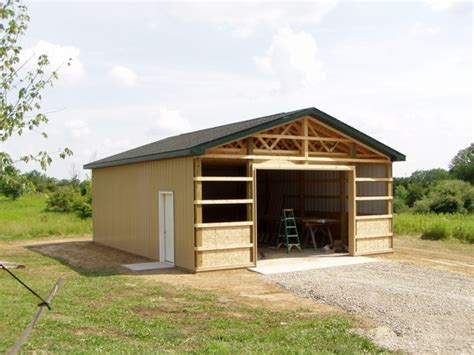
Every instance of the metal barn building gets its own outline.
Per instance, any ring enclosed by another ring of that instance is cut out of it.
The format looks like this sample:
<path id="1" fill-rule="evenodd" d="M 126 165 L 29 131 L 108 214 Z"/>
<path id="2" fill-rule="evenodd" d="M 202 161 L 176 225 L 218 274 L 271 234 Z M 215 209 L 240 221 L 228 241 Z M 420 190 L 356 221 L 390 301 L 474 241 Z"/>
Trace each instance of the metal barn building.
<path id="1" fill-rule="evenodd" d="M 93 199 L 93 237 L 95 242 L 168 263 L 191 272 L 256 266 L 258 248 L 273 243 L 283 209 L 292 209 L 297 218 L 321 218 L 337 222 L 328 226 L 328 231 L 340 243 L 347 245 L 350 255 L 361 255 L 391 252 L 393 241 L 392 202 L 392 162 L 406 160 L 404 155 L 314 107 L 290 112 L 276 114 L 171 137 L 87 164 L 83 168 L 92 169 Z"/>

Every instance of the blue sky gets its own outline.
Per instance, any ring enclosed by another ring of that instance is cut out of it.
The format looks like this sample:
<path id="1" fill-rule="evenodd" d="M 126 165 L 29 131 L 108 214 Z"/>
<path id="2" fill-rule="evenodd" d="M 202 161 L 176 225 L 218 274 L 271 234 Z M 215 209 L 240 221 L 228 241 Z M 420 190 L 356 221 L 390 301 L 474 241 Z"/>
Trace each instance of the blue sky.
<path id="1" fill-rule="evenodd" d="M 405 176 L 418 169 L 446 168 L 454 154 L 474 141 L 472 25 L 473 7 L 471 3 L 438 0 L 361 2 L 329 0 L 325 1 L 276 3 L 268 2 L 176 2 L 172 3 L 156 2 L 26 2 L 30 10 L 31 20 L 27 35 L 21 40 L 26 54 L 47 52 L 55 66 L 69 57 L 73 58 L 72 67 L 61 69 L 59 82 L 45 93 L 44 109 L 49 112 L 48 141 L 33 133 L 12 140 L 3 147 L 14 156 L 41 150 L 53 151 L 68 145 L 75 155 L 66 161 L 56 160 L 47 172 L 51 175 L 68 178 L 77 169 L 85 177 L 82 165 L 90 161 L 175 134 L 273 113 L 314 106 L 367 133 L 407 155 L 407 162 L 395 164 L 394 175 Z"/>

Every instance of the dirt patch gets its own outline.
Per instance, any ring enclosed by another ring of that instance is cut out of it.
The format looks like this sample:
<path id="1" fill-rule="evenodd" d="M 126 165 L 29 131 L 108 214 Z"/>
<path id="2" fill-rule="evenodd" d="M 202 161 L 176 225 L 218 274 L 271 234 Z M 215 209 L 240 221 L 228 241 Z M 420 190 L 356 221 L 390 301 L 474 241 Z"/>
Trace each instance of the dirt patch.
<path id="1" fill-rule="evenodd" d="M 422 240 L 419 236 L 396 236 L 394 239 L 394 253 L 377 256 L 376 257 L 381 259 L 399 261 L 408 263 L 447 271 L 451 271 L 474 275 L 474 245 L 466 244 L 462 244 L 458 242 Z"/>
<path id="2" fill-rule="evenodd" d="M 112 270 L 119 271 L 125 271 L 121 264 L 149 262 L 150 259 L 101 245 L 89 240 L 80 239 L 78 240 L 63 240 L 51 242 L 37 243 L 23 245 L 29 249 L 47 256 L 60 260 L 78 271 L 82 270 L 91 272 L 96 271 Z"/>
<path id="3" fill-rule="evenodd" d="M 140 272 L 133 272 L 121 266 L 123 264 L 149 262 L 149 259 L 94 243 L 88 238 L 66 239 L 35 242 L 28 241 L 4 244 L 6 248 L 25 248 L 58 259 L 78 272 L 88 271 L 89 272 L 111 270 L 124 274 L 135 275 L 149 283 L 166 283 L 177 287 L 184 286 L 212 291 L 217 296 L 219 301 L 225 304 L 235 304 L 246 307 L 260 307 L 280 311 L 302 311 L 309 315 L 316 316 L 324 316 L 343 312 L 327 305 L 316 303 L 310 300 L 301 298 L 281 288 L 265 282 L 260 275 L 245 269 L 209 272 L 194 274 L 190 274 L 174 269 L 168 269 Z"/>
<path id="4" fill-rule="evenodd" d="M 263 281 L 260 275 L 246 270 L 236 270 L 218 271 L 195 274 L 180 273 L 175 270 L 168 270 L 167 272 L 155 273 L 143 273 L 139 276 L 143 278 L 148 282 L 163 282 L 178 286 L 186 286 L 213 291 L 218 297 L 219 301 L 223 303 L 233 304 L 237 304 L 248 307 L 264 307 L 270 309 L 281 311 L 298 310 L 307 312 L 309 314 L 318 316 L 339 313 L 340 311 L 326 305 L 316 303 L 296 296 L 276 286 L 267 283 Z"/>

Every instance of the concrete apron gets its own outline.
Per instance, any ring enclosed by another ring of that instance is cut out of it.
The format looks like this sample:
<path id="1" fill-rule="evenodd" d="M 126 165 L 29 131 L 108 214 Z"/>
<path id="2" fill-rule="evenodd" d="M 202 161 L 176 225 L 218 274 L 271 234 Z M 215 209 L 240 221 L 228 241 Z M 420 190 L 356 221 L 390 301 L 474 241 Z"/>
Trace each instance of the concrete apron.
<path id="1" fill-rule="evenodd" d="M 173 265 L 165 262 L 148 262 L 146 263 L 126 264 L 122 264 L 124 267 L 134 271 L 145 271 L 161 269 L 171 268 L 175 267 Z"/>
<path id="2" fill-rule="evenodd" d="M 290 258 L 279 258 L 258 260 L 256 267 L 249 268 L 249 270 L 265 275 L 283 273 L 293 272 L 341 266 L 378 262 L 381 260 L 360 256 L 352 256 L 336 254 L 331 254 L 329 255 L 312 255 L 304 257 Z"/>

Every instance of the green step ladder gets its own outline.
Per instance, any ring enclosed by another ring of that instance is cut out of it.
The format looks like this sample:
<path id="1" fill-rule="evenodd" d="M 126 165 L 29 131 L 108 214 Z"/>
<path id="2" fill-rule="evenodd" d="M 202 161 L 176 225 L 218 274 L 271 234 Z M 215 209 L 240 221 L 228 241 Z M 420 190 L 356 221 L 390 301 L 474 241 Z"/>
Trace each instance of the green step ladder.
<path id="1" fill-rule="evenodd" d="M 301 252 L 301 245 L 298 232 L 297 226 L 293 209 L 283 209 L 279 228 L 277 249 L 284 245 L 287 249 L 287 253 L 289 253 L 292 247 L 297 247 Z"/>

